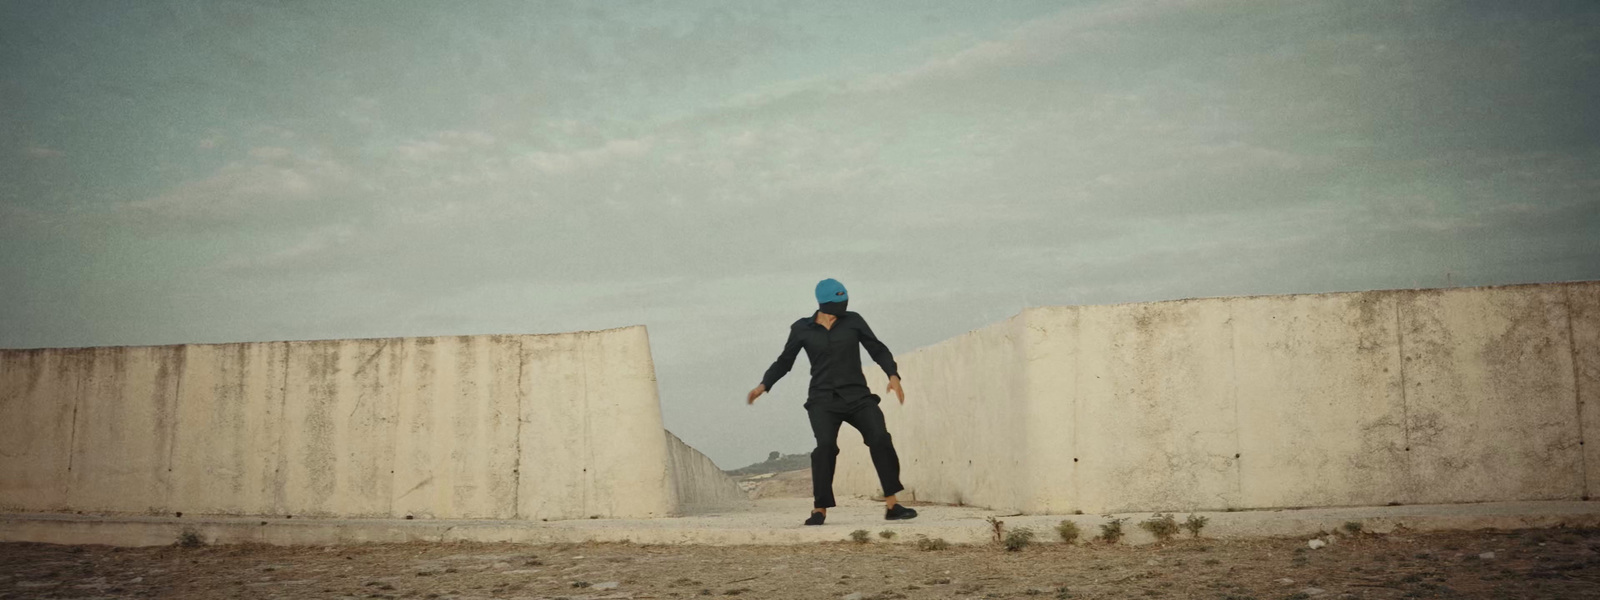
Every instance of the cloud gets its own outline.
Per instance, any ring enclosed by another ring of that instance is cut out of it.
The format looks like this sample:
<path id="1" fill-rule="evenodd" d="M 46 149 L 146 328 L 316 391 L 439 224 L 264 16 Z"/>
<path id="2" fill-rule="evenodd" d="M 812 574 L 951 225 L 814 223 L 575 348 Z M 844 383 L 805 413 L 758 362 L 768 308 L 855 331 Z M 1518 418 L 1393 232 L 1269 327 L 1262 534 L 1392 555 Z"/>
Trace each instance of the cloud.
<path id="1" fill-rule="evenodd" d="M 8 202 L 0 202 L 0 229 L 11 229 L 18 232 L 38 231 L 38 229 L 49 221 L 48 217 L 36 209 Z"/>
<path id="2" fill-rule="evenodd" d="M 459 155 L 472 151 L 481 151 L 489 148 L 495 144 L 496 138 L 489 134 L 478 131 L 439 131 L 427 139 L 407 141 L 396 147 L 396 152 L 403 158 L 414 161 L 426 161 L 450 155 Z"/>
<path id="3" fill-rule="evenodd" d="M 301 156 L 286 147 L 261 146 L 249 150 L 250 159 L 230 162 L 203 178 L 178 184 L 167 192 L 119 205 L 116 212 L 137 219 L 151 227 L 185 227 L 197 225 L 228 227 L 256 226 L 271 227 L 273 223 L 293 223 L 309 218 L 325 218 L 338 212 L 338 200 L 358 180 L 351 170 L 332 160 Z"/>
<path id="4" fill-rule="evenodd" d="M 201 150 L 214 150 L 227 139 L 223 132 L 215 128 L 208 129 L 204 136 L 197 140 L 196 147 Z"/>
<path id="5" fill-rule="evenodd" d="M 274 162 L 289 158 L 293 156 L 293 152 L 287 148 L 277 147 L 256 147 L 249 150 L 249 155 L 254 158 L 267 162 Z"/>
<path id="6" fill-rule="evenodd" d="M 566 174 L 581 170 L 588 170 L 609 167 L 618 161 L 633 159 L 641 157 L 648 153 L 653 145 L 650 138 L 611 140 L 597 147 L 567 152 L 553 151 L 534 151 L 520 157 L 519 163 L 544 174 Z"/>
<path id="7" fill-rule="evenodd" d="M 1069 8 L 1052 15 L 1025 23 L 1001 39 L 981 42 L 949 55 L 933 57 L 919 65 L 903 71 L 870 77 L 850 85 L 851 89 L 872 93 L 912 87 L 947 80 L 962 80 L 980 77 L 998 70 L 1012 70 L 1032 64 L 1056 61 L 1089 43 L 1097 42 L 1095 34 L 1116 27 L 1127 27 L 1138 21 L 1172 15 L 1187 11 L 1199 11 L 1210 5 L 1224 4 L 1218 0 L 1136 0 L 1135 1 L 1102 3 Z"/>
<path id="8" fill-rule="evenodd" d="M 427 160 L 455 150 L 451 146 L 432 140 L 406 142 L 396 148 L 399 155 L 410 160 Z"/>
<path id="9" fill-rule="evenodd" d="M 50 159 L 63 157 L 66 154 L 62 151 L 40 146 L 29 146 L 24 152 L 29 156 L 38 159 Z"/>
<path id="10" fill-rule="evenodd" d="M 252 253 L 234 255 L 217 265 L 223 271 L 239 273 L 259 273 L 265 271 L 288 272 L 297 269 L 313 268 L 329 251 L 350 243 L 358 233 L 356 229 L 349 225 L 341 224 L 315 228 L 300 234 L 299 239 L 285 246 L 271 247 Z"/>
<path id="11" fill-rule="evenodd" d="M 442 131 L 436 135 L 441 140 L 446 142 L 464 146 L 475 146 L 479 147 L 490 146 L 496 142 L 496 138 L 492 135 L 479 131 Z"/>

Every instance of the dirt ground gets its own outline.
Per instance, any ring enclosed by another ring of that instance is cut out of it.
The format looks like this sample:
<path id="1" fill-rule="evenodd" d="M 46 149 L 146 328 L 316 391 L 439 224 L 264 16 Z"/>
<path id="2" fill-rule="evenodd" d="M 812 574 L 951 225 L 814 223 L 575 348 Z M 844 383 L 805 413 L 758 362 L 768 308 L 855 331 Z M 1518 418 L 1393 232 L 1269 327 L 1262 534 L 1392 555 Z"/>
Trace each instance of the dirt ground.
<path id="1" fill-rule="evenodd" d="M 499 544 L 417 544 L 322 547 L 243 546 L 127 548 L 0 543 L 0 598 L 515 598 L 626 599 L 728 596 L 769 599 L 1062 598 L 1202 598 L 1218 600 L 1312 598 L 1600 598 L 1600 530 L 1527 530 L 1508 532 L 1401 533 L 1342 535 L 1327 547 L 1311 550 L 1303 539 L 1231 541 L 1190 539 L 1139 547 L 1096 543 L 1068 546 L 1049 540 L 1012 553 L 993 545 L 924 550 L 912 544 L 842 542 L 804 546 L 733 547 L 602 544 L 539 546 Z"/>

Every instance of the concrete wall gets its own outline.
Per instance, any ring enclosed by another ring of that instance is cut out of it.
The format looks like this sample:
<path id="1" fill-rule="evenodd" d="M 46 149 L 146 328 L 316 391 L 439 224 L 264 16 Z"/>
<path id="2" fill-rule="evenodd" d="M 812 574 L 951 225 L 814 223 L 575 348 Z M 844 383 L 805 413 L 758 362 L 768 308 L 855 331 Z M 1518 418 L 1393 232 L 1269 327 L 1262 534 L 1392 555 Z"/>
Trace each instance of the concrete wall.
<path id="1" fill-rule="evenodd" d="M 0 351 L 0 510 L 114 513 L 532 519 L 665 516 L 678 508 L 647 335 L 643 327 L 581 333 Z"/>
<path id="2" fill-rule="evenodd" d="M 1029 481 L 1025 438 L 1014 434 L 1026 425 L 1023 361 L 1024 318 L 1016 317 L 896 358 L 910 404 L 902 410 L 892 393 L 885 394 L 886 379 L 877 365 L 867 362 L 868 383 L 880 398 L 902 466 L 902 483 L 917 481 L 917 489 L 940 490 L 939 501 L 980 506 L 1011 506 L 1024 502 L 1025 488 L 1017 483 Z M 861 435 L 847 424 L 839 431 L 840 466 L 835 478 L 835 491 L 866 494 L 882 493 Z M 948 432 L 960 435 L 924 435 L 920 432 Z"/>
<path id="3" fill-rule="evenodd" d="M 694 513 L 748 506 L 752 504 L 747 494 L 708 457 L 686 444 L 674 434 L 667 432 L 666 436 L 669 470 L 672 475 L 674 493 L 679 513 Z"/>
<path id="4" fill-rule="evenodd" d="M 904 483 L 916 498 L 1038 513 L 1186 510 L 1588 498 L 1600 483 L 1599 448 L 1600 406 L 1600 281 L 1499 287 L 1205 299 L 1127 305 L 1030 308 L 1012 319 L 899 357 L 909 397 L 905 407 L 883 404 L 902 459 Z M 838 490 L 868 496 L 879 492 L 860 444 L 843 444 Z M 872 386 L 882 386 L 882 374 L 866 369 Z"/>

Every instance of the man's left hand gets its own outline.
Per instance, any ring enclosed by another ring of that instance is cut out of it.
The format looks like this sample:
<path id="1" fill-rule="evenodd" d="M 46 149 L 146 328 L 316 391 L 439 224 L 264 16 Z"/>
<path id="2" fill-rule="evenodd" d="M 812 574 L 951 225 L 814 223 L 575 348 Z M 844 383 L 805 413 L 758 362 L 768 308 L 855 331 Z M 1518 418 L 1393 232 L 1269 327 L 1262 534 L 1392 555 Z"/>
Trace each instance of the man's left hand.
<path id="1" fill-rule="evenodd" d="M 890 376 L 887 391 L 893 391 L 898 399 L 899 403 L 903 405 L 905 401 L 905 396 L 898 376 Z"/>

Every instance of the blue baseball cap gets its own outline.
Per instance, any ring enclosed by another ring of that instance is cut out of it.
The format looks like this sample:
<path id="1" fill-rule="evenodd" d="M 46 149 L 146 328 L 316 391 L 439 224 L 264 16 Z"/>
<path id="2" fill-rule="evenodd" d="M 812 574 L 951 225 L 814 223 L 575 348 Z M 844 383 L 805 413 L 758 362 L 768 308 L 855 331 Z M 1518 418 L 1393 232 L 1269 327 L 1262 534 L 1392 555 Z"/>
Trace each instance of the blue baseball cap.
<path id="1" fill-rule="evenodd" d="M 819 304 L 838 302 L 844 302 L 848 300 L 848 294 L 846 288 L 838 281 L 831 278 L 820 281 L 817 285 L 815 291 L 816 298 Z"/>

